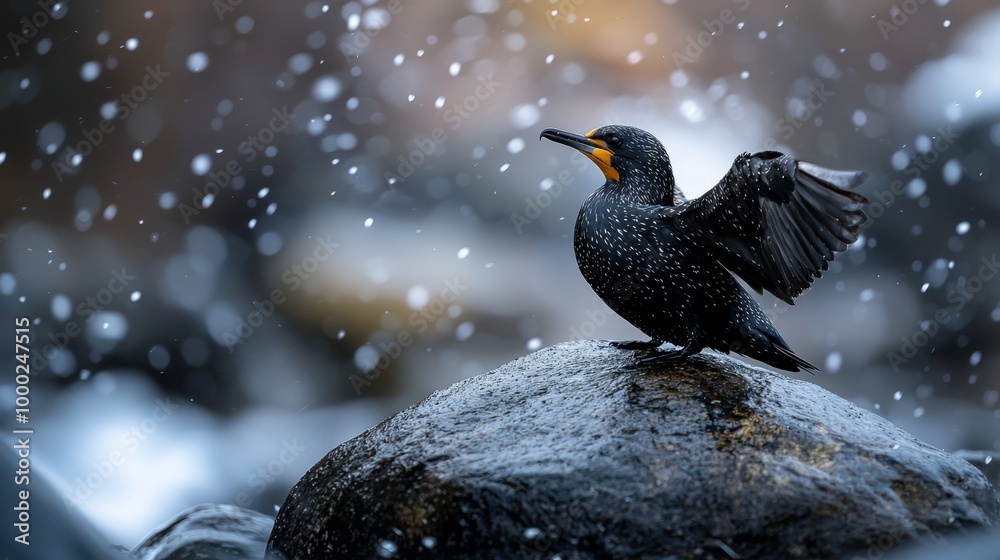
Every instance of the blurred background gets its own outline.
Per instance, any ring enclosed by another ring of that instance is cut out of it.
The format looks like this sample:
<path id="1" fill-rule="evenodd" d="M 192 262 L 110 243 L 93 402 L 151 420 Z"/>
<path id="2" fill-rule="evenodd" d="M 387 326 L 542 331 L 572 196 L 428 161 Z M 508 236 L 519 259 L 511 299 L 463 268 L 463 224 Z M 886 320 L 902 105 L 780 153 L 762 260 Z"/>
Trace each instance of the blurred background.
<path id="1" fill-rule="evenodd" d="M 202 502 L 234 503 L 273 515 L 296 480 L 327 451 L 430 393 L 543 347 L 575 338 L 634 339 L 642 335 L 607 309 L 577 272 L 571 234 L 579 206 L 604 179 L 597 168 L 567 148 L 537 139 L 549 125 L 583 133 L 608 122 L 641 126 L 662 139 L 686 196 L 697 197 L 720 180 L 739 152 L 775 148 L 827 167 L 866 169 L 873 177 L 860 190 L 874 202 L 863 236 L 792 309 L 768 296 L 759 298 L 793 350 L 823 370 L 809 379 L 944 449 L 1000 450 L 1000 280 L 1000 229 L 1000 13 L 983 2 L 720 0 L 713 1 L 475 0 L 252 3 L 239 0 L 39 4 L 33 0 L 4 0 L 0 71 L 0 315 L 11 330 L 17 316 L 31 320 L 32 473 L 56 486 L 67 506 L 126 548 L 183 508 Z M 14 427 L 15 377 L 0 377 L 0 413 L 5 427 Z M 1 356 L 7 372 L 17 364 L 10 348 Z"/>

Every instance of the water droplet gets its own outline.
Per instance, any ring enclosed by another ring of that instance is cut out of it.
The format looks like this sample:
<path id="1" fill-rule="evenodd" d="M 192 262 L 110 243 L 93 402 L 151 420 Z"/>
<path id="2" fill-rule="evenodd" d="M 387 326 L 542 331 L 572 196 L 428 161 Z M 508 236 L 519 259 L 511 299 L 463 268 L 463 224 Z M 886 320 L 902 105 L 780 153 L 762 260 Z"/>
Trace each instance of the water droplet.
<path id="1" fill-rule="evenodd" d="M 852 117 L 852 121 L 855 126 L 860 127 L 864 126 L 867 122 L 868 118 L 864 110 L 858 109 L 854 111 Z"/>
<path id="2" fill-rule="evenodd" d="M 81 67 L 81 79 L 86 82 L 90 82 L 96 80 L 99 76 L 101 72 L 101 63 L 94 61 L 87 61 Z"/>
<path id="3" fill-rule="evenodd" d="M 189 55 L 186 60 L 186 65 L 189 70 L 194 73 L 199 73 L 205 70 L 209 65 L 209 57 L 207 53 L 199 51 Z"/>
<path id="4" fill-rule="evenodd" d="M 464 341 L 471 337 L 475 330 L 474 323 L 466 321 L 458 325 L 455 333 L 456 339 L 460 341 Z"/>
<path id="5" fill-rule="evenodd" d="M 417 310 L 421 309 L 427 305 L 430 299 L 430 292 L 423 286 L 418 284 L 410 287 L 407 292 L 406 297 L 407 305 L 412 309 Z"/>
<path id="6" fill-rule="evenodd" d="M 539 109 L 533 104 L 520 104 L 511 109 L 509 115 L 511 123 L 517 128 L 521 129 L 530 127 L 537 123 L 540 117 Z"/>
<path id="7" fill-rule="evenodd" d="M 971 354 L 969 361 L 970 365 L 974 366 L 978 365 L 981 361 L 982 355 L 981 351 L 976 351 Z"/>
<path id="8" fill-rule="evenodd" d="M 211 165 L 211 157 L 205 153 L 196 155 L 193 159 L 192 157 L 191 166 L 192 172 L 196 175 L 201 176 L 206 174 L 209 172 Z"/>
<path id="9" fill-rule="evenodd" d="M 842 356 L 840 352 L 834 351 L 829 354 L 826 358 L 825 365 L 826 370 L 830 373 L 837 373 L 840 369 L 842 365 Z"/>
<path id="10" fill-rule="evenodd" d="M 387 540 L 383 540 L 379 542 L 377 550 L 378 555 L 383 558 L 390 558 L 394 557 L 398 549 L 397 544 Z"/>
<path id="11" fill-rule="evenodd" d="M 337 79 L 331 76 L 325 76 L 317 79 L 312 88 L 312 95 L 316 100 L 326 102 L 331 101 L 337 97 L 341 90 L 341 84 Z"/>
<path id="12" fill-rule="evenodd" d="M 148 350 L 147 358 L 149 363 L 153 369 L 162 373 L 169 365 L 171 356 L 168 350 L 163 345 L 155 345 Z"/>

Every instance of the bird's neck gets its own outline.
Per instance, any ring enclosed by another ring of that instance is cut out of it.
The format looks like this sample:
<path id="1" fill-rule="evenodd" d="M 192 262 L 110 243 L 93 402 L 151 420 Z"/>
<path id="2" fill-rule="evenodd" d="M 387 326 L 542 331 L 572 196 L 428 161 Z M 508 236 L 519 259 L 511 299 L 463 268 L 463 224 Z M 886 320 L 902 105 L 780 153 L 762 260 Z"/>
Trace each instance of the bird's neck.
<path id="1" fill-rule="evenodd" d="M 683 196 L 676 188 L 671 170 L 669 168 L 665 171 L 653 171 L 646 173 L 634 170 L 621 173 L 618 181 L 609 179 L 595 194 L 616 202 L 635 205 L 650 205 L 673 206 L 683 201 Z"/>

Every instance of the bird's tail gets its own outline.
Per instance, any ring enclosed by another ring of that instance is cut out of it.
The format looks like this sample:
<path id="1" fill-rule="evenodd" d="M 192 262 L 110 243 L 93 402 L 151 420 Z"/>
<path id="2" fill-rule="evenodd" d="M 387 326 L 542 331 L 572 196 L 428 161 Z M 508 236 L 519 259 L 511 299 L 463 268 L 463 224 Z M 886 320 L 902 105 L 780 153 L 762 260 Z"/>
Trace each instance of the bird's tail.
<path id="1" fill-rule="evenodd" d="M 811 373 L 817 371 L 816 367 L 796 355 L 781 336 L 778 331 L 750 295 L 743 291 L 741 295 L 743 300 L 741 304 L 734 307 L 730 312 L 736 314 L 727 323 L 734 326 L 728 337 L 728 348 L 720 349 L 732 351 L 787 371 L 807 371 Z"/>
<path id="2" fill-rule="evenodd" d="M 804 371 L 812 373 L 818 370 L 817 368 L 794 353 L 780 335 L 773 329 L 771 332 L 759 331 L 760 336 L 741 353 L 747 356 L 769 364 L 775 367 L 791 372 Z"/>

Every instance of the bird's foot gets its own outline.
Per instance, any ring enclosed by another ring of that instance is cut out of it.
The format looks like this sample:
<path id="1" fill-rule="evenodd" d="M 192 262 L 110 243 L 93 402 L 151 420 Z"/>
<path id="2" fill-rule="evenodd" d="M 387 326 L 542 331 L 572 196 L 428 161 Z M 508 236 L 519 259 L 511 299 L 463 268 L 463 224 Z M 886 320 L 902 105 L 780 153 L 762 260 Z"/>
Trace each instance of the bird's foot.
<path id="1" fill-rule="evenodd" d="M 655 349 L 664 343 L 654 339 L 649 341 L 611 341 L 610 345 L 616 348 L 626 350 L 648 350 Z"/>
<path id="2" fill-rule="evenodd" d="M 644 352 L 636 352 L 633 356 L 632 363 L 635 365 L 647 365 L 672 362 L 685 358 L 697 353 L 701 350 L 691 345 L 687 345 L 683 347 L 664 351 L 655 350 Z"/>

